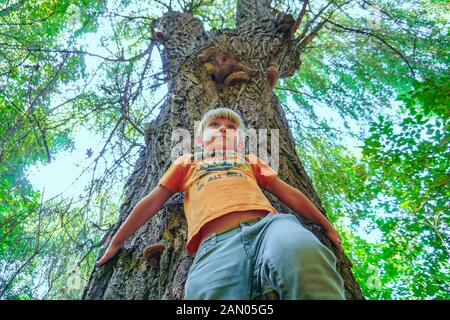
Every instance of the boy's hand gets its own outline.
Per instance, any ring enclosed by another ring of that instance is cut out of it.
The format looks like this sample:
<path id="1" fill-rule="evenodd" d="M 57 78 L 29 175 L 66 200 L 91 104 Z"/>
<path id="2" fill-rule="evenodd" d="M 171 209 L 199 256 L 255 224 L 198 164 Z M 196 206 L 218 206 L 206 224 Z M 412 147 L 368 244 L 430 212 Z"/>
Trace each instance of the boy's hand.
<path id="1" fill-rule="evenodd" d="M 121 247 L 121 245 L 117 245 L 112 242 L 111 243 L 101 258 L 97 262 L 96 260 L 96 265 L 100 266 L 101 265 L 102 265 L 115 256 L 115 255 Z"/>
<path id="2" fill-rule="evenodd" d="M 337 248 L 341 253 L 343 250 L 341 245 L 342 241 L 339 235 L 336 230 L 332 229 L 328 230 L 327 229 L 326 234 L 327 236 Z"/>

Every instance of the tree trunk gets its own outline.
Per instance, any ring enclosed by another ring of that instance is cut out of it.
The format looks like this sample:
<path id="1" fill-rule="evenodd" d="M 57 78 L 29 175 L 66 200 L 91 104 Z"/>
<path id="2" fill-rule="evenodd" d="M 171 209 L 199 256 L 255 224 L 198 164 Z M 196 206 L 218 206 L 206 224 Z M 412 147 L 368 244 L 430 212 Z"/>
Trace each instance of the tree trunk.
<path id="1" fill-rule="evenodd" d="M 163 66 L 171 80 L 169 94 L 158 117 L 146 127 L 146 148 L 141 152 L 133 173 L 126 183 L 127 191 L 126 198 L 120 209 L 120 218 L 112 232 L 116 231 L 138 201 L 155 187 L 159 179 L 171 163 L 171 151 L 173 146 L 172 133 L 177 128 L 187 129 L 193 137 L 194 121 L 199 121 L 204 113 L 213 107 L 226 106 L 239 111 L 248 127 L 256 128 L 279 129 L 279 177 L 304 193 L 321 212 L 325 213 L 312 184 L 295 152 L 295 144 L 279 101 L 272 91 L 273 82 L 277 77 L 289 77 L 300 67 L 300 50 L 295 41 L 289 41 L 289 35 L 277 16 L 265 5 L 271 1 L 241 0 L 238 4 L 236 19 L 237 28 L 205 32 L 201 23 L 189 13 L 168 12 L 159 20 L 155 38 L 164 44 Z M 100 267 L 95 267 L 83 294 L 82 299 L 182 299 L 186 277 L 193 258 L 186 252 L 187 226 L 183 211 L 183 194 L 179 193 L 173 196 L 159 212 L 126 241 L 124 247 L 111 261 Z M 336 251 L 319 227 L 301 219 L 302 223 L 336 254 L 338 261 L 338 269 L 345 282 L 346 298 L 351 299 L 362 299 L 362 293 L 351 272 L 351 263 L 345 255 Z M 154 243 L 165 243 L 165 248 L 157 264 L 152 268 L 143 257 L 143 249 Z M 274 207 L 281 212 L 292 212 L 272 195 L 264 192 Z M 260 298 L 277 298 L 275 293 Z"/>

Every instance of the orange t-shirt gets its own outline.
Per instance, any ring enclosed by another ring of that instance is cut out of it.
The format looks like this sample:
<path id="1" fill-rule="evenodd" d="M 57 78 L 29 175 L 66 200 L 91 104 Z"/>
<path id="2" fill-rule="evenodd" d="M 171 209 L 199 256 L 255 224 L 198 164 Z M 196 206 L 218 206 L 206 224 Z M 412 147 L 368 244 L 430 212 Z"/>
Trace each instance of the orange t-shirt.
<path id="1" fill-rule="evenodd" d="M 275 179 L 278 173 L 256 155 L 250 154 L 245 156 L 235 153 L 214 156 L 201 159 L 194 158 L 193 154 L 189 153 L 181 156 L 173 163 L 160 179 L 158 183 L 174 192 L 185 192 L 184 199 L 184 211 L 188 225 L 188 234 L 187 249 L 189 253 L 195 253 L 199 245 L 199 231 L 204 224 L 227 213 L 235 211 L 258 210 L 267 210 L 274 213 L 278 211 L 273 207 L 260 189 Z"/>

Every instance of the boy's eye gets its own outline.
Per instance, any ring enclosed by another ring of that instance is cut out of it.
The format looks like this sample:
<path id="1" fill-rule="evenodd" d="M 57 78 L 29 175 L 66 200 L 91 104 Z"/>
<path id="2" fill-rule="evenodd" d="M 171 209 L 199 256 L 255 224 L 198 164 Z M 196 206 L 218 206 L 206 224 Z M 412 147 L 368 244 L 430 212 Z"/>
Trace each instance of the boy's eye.
<path id="1" fill-rule="evenodd" d="M 213 122 L 210 122 L 208 126 L 211 127 L 217 127 L 219 126 L 219 122 L 215 121 L 211 121 Z M 227 129 L 232 129 L 236 130 L 236 125 L 232 124 L 228 124 L 226 125 Z"/>

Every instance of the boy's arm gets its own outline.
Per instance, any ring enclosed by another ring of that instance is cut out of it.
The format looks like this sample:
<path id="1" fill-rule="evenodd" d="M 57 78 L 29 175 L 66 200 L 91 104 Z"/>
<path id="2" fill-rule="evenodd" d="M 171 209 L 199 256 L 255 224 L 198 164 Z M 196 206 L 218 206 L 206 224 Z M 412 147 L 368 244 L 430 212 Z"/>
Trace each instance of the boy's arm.
<path id="1" fill-rule="evenodd" d="M 136 230 L 144 224 L 157 213 L 171 196 L 173 192 L 164 186 L 158 185 L 147 195 L 138 202 L 125 221 L 120 227 L 112 239 L 108 248 L 100 260 L 96 261 L 98 266 L 104 263 L 114 256 L 128 237 L 132 235 Z"/>
<path id="2" fill-rule="evenodd" d="M 328 220 L 313 204 L 301 191 L 290 185 L 278 177 L 264 187 L 264 188 L 279 199 L 285 204 L 297 213 L 310 220 L 314 223 L 319 225 L 324 229 L 326 234 L 339 250 L 342 250 L 340 237 Z"/>
<path id="3" fill-rule="evenodd" d="M 123 244 L 128 237 L 132 235 L 135 231 L 150 219 L 158 212 L 173 193 L 168 188 L 158 185 L 148 194 L 139 201 L 114 236 L 111 242 L 113 242 L 119 245 Z"/>

